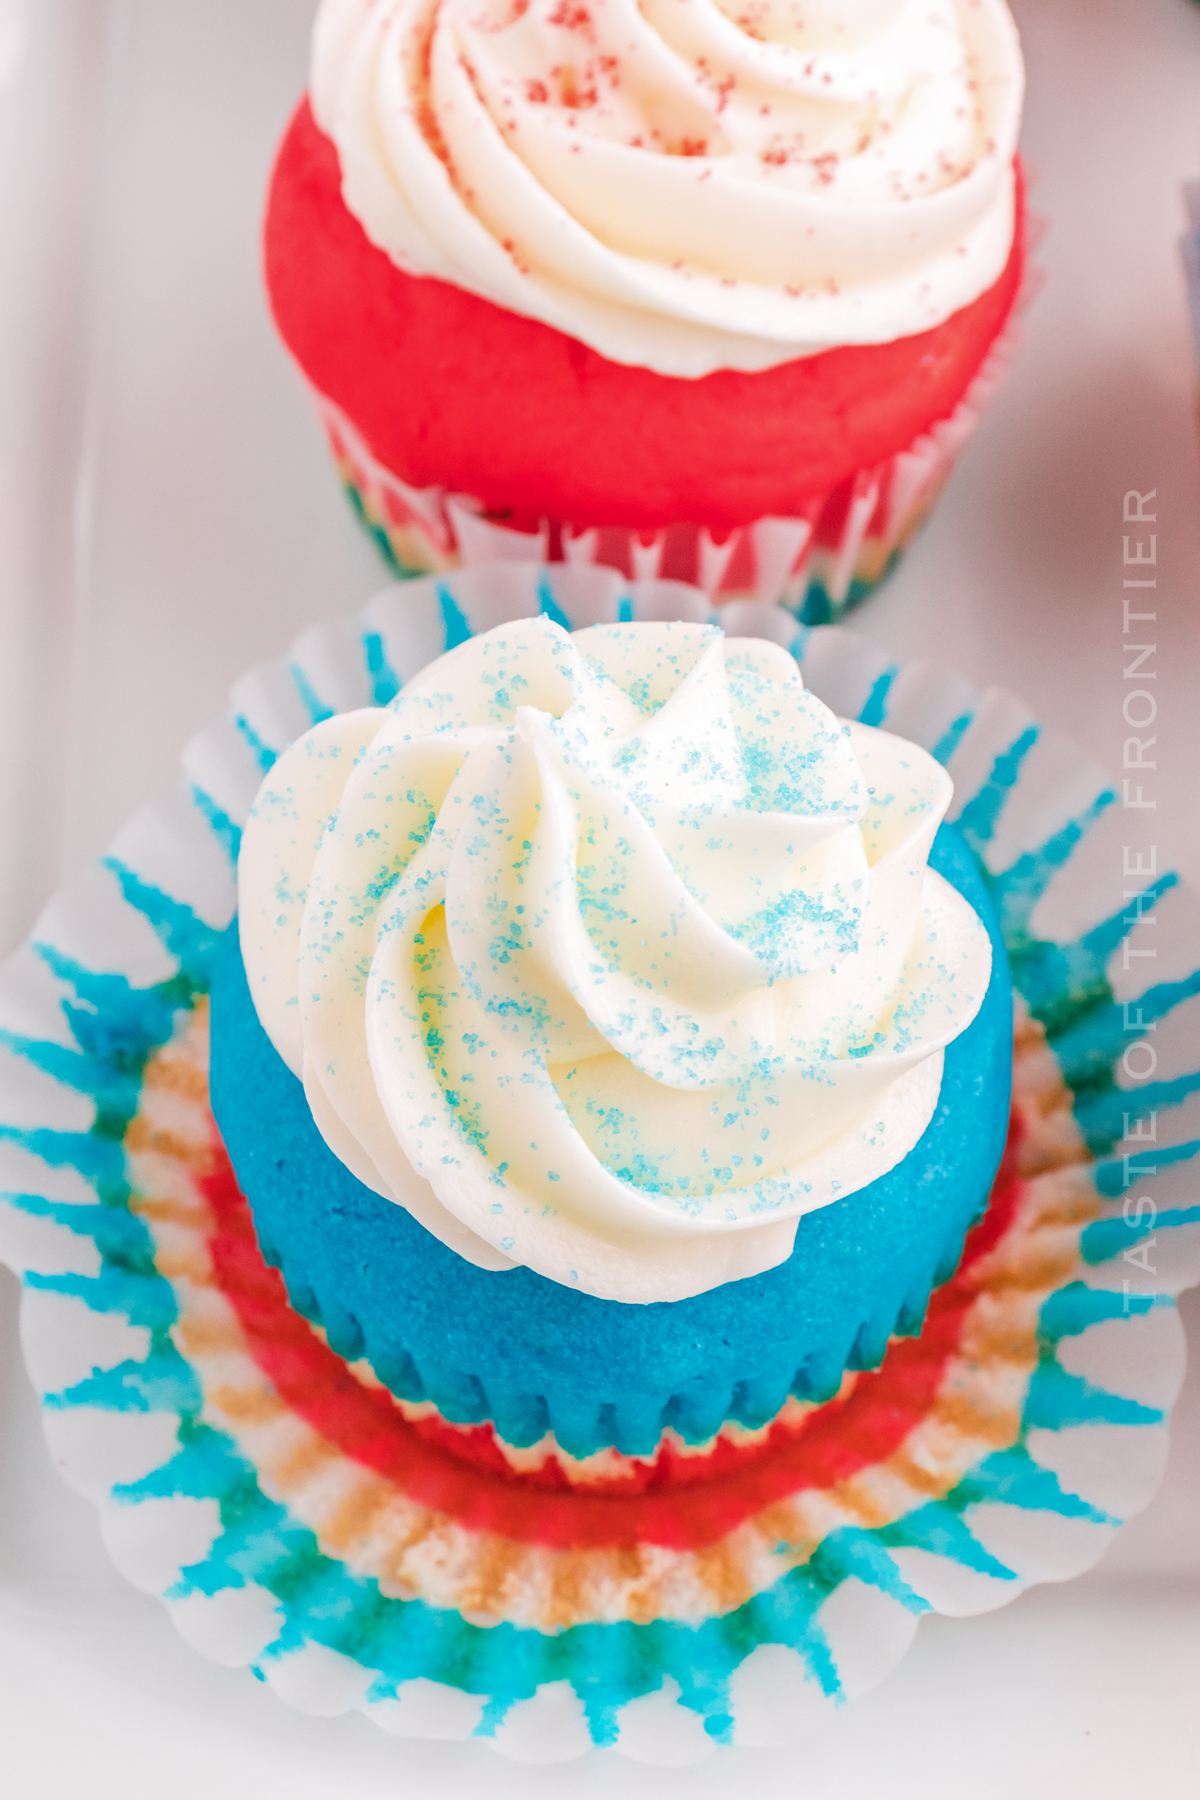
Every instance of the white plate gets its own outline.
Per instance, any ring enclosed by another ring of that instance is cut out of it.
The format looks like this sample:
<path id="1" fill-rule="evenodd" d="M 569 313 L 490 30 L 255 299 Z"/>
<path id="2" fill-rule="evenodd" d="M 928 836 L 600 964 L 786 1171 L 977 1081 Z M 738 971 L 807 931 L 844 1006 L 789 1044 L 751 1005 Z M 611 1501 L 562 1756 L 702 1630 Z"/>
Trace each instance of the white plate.
<path id="1" fill-rule="evenodd" d="M 380 574 L 335 491 L 315 421 L 271 332 L 257 286 L 256 227 L 271 149 L 303 80 L 308 0 L 0 0 L 0 645 L 0 826 L 11 853 L 0 870 L 0 952 L 19 941 L 43 898 L 100 849 L 137 803 L 166 783 L 189 733 L 222 706 L 229 680 L 305 626 L 368 595 Z M 854 621 L 899 655 L 924 655 L 1010 687 L 1116 770 L 1123 754 L 1120 505 L 1126 489 L 1159 488 L 1159 768 L 1153 776 L 1163 860 L 1200 884 L 1200 849 L 1187 787 L 1200 760 L 1200 717 L 1188 689 L 1200 667 L 1200 522 L 1190 347 L 1174 243 L 1179 181 L 1195 172 L 1200 10 L 1186 0 L 1027 0 L 1018 8 L 1031 69 L 1026 149 L 1052 230 L 1039 255 L 1048 277 L 1012 380 L 967 451 L 940 510 L 891 587 Z M 210 1668 L 178 1641 L 154 1603 L 127 1590 L 100 1549 L 93 1512 L 54 1478 L 15 1350 L 15 1292 L 5 1277 L 0 1434 L 0 1730 L 7 1786 L 24 1800 L 70 1794 L 292 1796 L 552 1791 L 723 1793 L 737 1776 L 724 1756 L 673 1779 L 598 1757 L 558 1771 L 509 1770 L 481 1750 L 379 1741 L 363 1722 L 298 1720 L 243 1675 Z M 1179 1409 L 1165 1489 L 1092 1575 L 976 1621 L 929 1621 L 901 1672 L 822 1739 L 753 1762 L 763 1794 L 931 1796 L 1194 1794 L 1200 1781 L 1195 1721 L 1200 1680 L 1200 1384 L 1193 1377 Z"/>

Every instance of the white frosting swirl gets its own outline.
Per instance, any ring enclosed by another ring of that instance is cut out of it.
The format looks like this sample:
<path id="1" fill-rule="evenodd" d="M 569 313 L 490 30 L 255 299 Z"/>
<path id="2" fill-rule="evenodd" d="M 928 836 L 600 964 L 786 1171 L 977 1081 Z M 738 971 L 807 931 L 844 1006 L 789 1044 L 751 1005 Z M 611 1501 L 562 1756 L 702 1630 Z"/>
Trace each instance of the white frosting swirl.
<path id="1" fill-rule="evenodd" d="M 316 727 L 285 752 L 262 786 L 246 829 L 239 867 L 240 934 L 252 996 L 272 1043 L 304 1082 L 315 1119 L 331 1148 L 364 1183 L 402 1204 L 464 1257 L 495 1269 L 518 1263 L 607 1299 L 674 1300 L 775 1265 L 789 1255 L 800 1214 L 854 1192 L 893 1166 L 918 1140 L 937 1104 L 944 1046 L 974 1017 L 990 978 L 990 940 L 972 909 L 925 862 L 952 785 L 926 752 L 864 725 L 844 726 L 804 688 L 793 659 L 778 646 L 684 623 L 594 627 L 572 635 L 542 617 L 502 627 L 437 659 L 386 709 L 340 715 Z"/>
<path id="2" fill-rule="evenodd" d="M 1004 0 L 324 0 L 316 28 L 310 89 L 317 121 L 338 146 L 345 202 L 374 242 L 406 271 L 438 277 L 577 337 L 610 359 L 692 378 L 722 367 L 753 371 L 837 345 L 879 343 L 932 328 L 985 291 L 1000 275 L 1013 244 L 1013 162 L 1024 83 L 1018 39 Z"/>

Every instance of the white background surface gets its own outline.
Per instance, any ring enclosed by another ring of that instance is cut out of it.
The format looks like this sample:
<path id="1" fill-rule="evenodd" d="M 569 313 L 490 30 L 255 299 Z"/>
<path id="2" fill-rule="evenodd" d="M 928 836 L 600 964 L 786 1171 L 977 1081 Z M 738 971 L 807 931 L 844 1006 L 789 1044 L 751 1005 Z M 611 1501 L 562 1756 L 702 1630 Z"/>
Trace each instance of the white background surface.
<path id="1" fill-rule="evenodd" d="M 229 682 L 313 620 L 356 604 L 380 584 L 380 569 L 335 487 L 315 420 L 268 323 L 258 284 L 257 228 L 270 154 L 303 83 L 311 0 L 0 0 L 0 955 L 21 940 L 43 900 L 170 777 L 185 737 L 222 707 Z M 293 1715 L 245 1674 L 211 1668 L 177 1640 L 156 1604 L 130 1591 L 106 1564 L 92 1511 L 53 1476 L 16 1349 L 16 1285 L 0 1271 L 0 1793 L 18 1800 L 325 1797 L 359 1800 L 391 1795 L 726 1796 L 753 1782 L 756 1794 L 854 1800 L 857 1795 L 1196 1799 L 1200 1779 L 1200 1369 L 1184 1392 L 1165 1488 L 1092 1574 L 973 1621 L 928 1620 L 901 1671 L 823 1736 L 789 1752 L 723 1753 L 693 1771 L 644 1771 L 604 1753 L 561 1769 L 527 1771 L 481 1748 L 395 1743 L 356 1718 L 320 1722 Z M 1200 884 L 1195 785 L 1200 765 L 1200 487 L 1195 376 L 1175 244 L 1180 181 L 1200 174 L 1200 7 L 1191 0 L 1015 0 L 1030 72 L 1024 150 L 1050 230 L 1036 258 L 1046 276 L 1014 375 L 967 451 L 938 512 L 889 588 L 854 621 L 898 656 L 926 655 L 1015 690 L 1118 772 L 1122 747 L 1121 504 L 1126 489 L 1158 487 L 1158 757 L 1159 858 Z"/>

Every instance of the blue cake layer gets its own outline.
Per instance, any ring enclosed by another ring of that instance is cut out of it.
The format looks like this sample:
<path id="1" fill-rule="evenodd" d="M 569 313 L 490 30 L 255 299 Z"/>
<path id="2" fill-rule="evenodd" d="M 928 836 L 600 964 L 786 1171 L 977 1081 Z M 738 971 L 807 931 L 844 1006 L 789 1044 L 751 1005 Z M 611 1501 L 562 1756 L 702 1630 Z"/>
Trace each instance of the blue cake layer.
<path id="1" fill-rule="evenodd" d="M 977 1019 L 947 1050 L 938 1109 L 918 1144 L 895 1169 L 850 1197 L 800 1218 L 792 1257 L 775 1269 L 689 1299 L 647 1306 L 604 1301 L 554 1283 L 526 1268 L 489 1273 L 464 1262 L 399 1207 L 364 1187 L 328 1149 L 312 1120 L 301 1086 L 265 1037 L 249 994 L 234 926 L 228 935 L 212 991 L 212 1106 L 267 1259 L 281 1268 L 293 1305 L 324 1328 L 335 1351 L 351 1360 L 365 1354 L 383 1383 L 404 1399 L 432 1401 L 446 1417 L 466 1424 L 491 1418 L 504 1440 L 527 1446 L 552 1428 L 563 1448 L 580 1457 L 609 1445 L 631 1455 L 652 1452 L 665 1424 L 702 1443 L 729 1419 L 753 1428 L 771 1419 L 790 1394 L 819 1400 L 835 1393 L 845 1369 L 876 1367 L 892 1334 L 918 1330 L 933 1287 L 954 1272 L 966 1230 L 983 1209 L 1006 1141 L 1011 1084 L 1012 992 L 1006 957 L 982 879 L 959 836 L 943 825 L 929 858 L 987 923 L 994 950 L 992 980 Z"/>

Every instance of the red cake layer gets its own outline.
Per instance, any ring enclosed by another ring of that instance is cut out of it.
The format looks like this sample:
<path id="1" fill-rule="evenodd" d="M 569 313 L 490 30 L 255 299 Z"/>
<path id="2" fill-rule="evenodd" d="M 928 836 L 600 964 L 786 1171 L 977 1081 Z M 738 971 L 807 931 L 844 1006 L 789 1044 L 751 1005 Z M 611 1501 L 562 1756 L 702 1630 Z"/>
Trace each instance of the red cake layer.
<path id="1" fill-rule="evenodd" d="M 648 531 L 679 521 L 708 526 L 716 535 L 764 517 L 795 515 L 854 471 L 888 459 L 954 408 L 1003 325 L 1020 288 L 1025 258 L 1024 197 L 1018 168 L 1018 228 L 1009 262 L 995 286 L 934 330 L 878 346 L 840 348 L 755 373 L 719 371 L 692 381 L 612 362 L 579 341 L 441 281 L 406 275 L 372 244 L 342 201 L 337 153 L 303 102 L 291 121 L 274 169 L 265 226 L 265 277 L 278 329 L 312 383 L 347 413 L 378 460 L 415 487 L 439 486 L 477 498 L 490 511 L 524 525 L 548 516 L 577 526 L 622 525 Z"/>
<path id="2" fill-rule="evenodd" d="M 800 1425 L 778 1422 L 761 1442 L 740 1449 L 725 1442 L 680 1472 L 667 1445 L 639 1491 L 630 1492 L 627 1479 L 571 1489 L 539 1472 L 517 1473 L 488 1445 L 489 1429 L 431 1435 L 407 1421 L 386 1391 L 364 1386 L 289 1304 L 282 1278 L 262 1260 L 248 1207 L 214 1128 L 214 1168 L 201 1185 L 214 1217 L 209 1249 L 215 1283 L 237 1314 L 249 1352 L 289 1409 L 343 1454 L 398 1485 L 408 1497 L 471 1529 L 556 1548 L 629 1547 L 644 1543 L 691 1551 L 712 1544 L 764 1509 L 806 1488 L 827 1488 L 892 1455 L 926 1414 L 942 1386 L 948 1361 L 958 1350 L 965 1320 L 978 1294 L 972 1272 L 1009 1229 L 1023 1187 L 1017 1172 L 1022 1129 L 1015 1111 L 1008 1146 L 985 1216 L 969 1235 L 957 1275 L 934 1294 L 920 1337 L 893 1342 L 879 1371 L 861 1376 L 848 1395 L 814 1410 Z"/>

